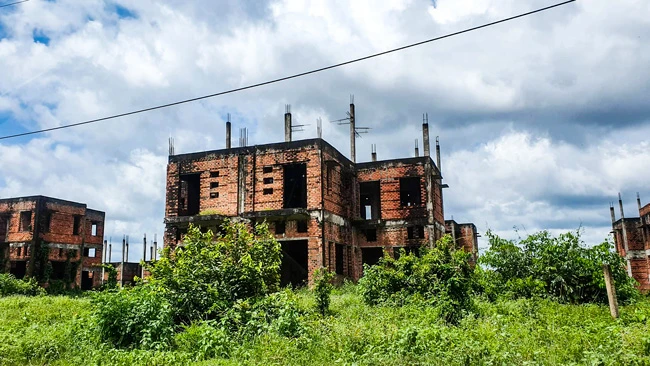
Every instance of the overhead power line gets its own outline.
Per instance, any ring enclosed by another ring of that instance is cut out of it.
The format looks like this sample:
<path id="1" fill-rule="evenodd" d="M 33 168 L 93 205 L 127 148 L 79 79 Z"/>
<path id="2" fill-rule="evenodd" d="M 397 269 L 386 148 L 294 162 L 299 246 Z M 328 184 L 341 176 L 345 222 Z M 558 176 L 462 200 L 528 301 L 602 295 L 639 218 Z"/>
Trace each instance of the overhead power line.
<path id="1" fill-rule="evenodd" d="M 284 81 L 328 70 L 388 54 L 411 48 L 444 39 L 485 28 L 541 12 L 577 1 L 578 0 L 569 0 L 563 2 L 499 20 L 448 34 L 377 53 L 354 59 L 324 67 L 279 78 L 211 94 L 146 108 L 81 122 L 54 127 L 10 135 L 0 137 L 0 140 L 13 138 L 52 131 L 84 125 L 151 111 L 214 97 L 237 92 Z"/>
<path id="2" fill-rule="evenodd" d="M 21 0 L 23 1 L 19 1 L 12 3 L 4 4 L 0 5 L 0 8 L 6 7 L 29 1 L 30 0 Z"/>

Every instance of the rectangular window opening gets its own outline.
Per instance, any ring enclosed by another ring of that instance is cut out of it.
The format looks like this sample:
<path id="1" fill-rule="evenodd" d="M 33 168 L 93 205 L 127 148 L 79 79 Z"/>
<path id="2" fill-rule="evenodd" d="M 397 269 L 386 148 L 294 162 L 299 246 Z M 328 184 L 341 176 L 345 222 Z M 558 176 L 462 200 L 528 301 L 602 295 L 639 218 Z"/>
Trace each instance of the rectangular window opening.
<path id="1" fill-rule="evenodd" d="M 420 177 L 408 177 L 404 178 L 400 178 L 400 203 L 402 207 L 406 207 L 421 206 L 421 194 Z"/>
<path id="2" fill-rule="evenodd" d="M 92 222 L 91 225 L 91 235 L 94 236 L 98 236 L 98 223 L 94 222 Z"/>
<path id="3" fill-rule="evenodd" d="M 265 195 L 269 195 L 273 194 L 273 188 L 264 188 L 263 190 L 263 194 Z"/>
<path id="4" fill-rule="evenodd" d="M 307 167 L 305 163 L 301 163 L 299 164 L 290 164 L 284 166 L 283 179 L 284 196 L 283 194 L 284 201 L 284 208 L 307 208 Z"/>
<path id="5" fill-rule="evenodd" d="M 94 258 L 96 255 L 96 248 L 88 248 L 88 253 L 87 257 L 90 258 Z"/>
<path id="6" fill-rule="evenodd" d="M 361 210 L 360 214 L 362 219 L 369 220 L 375 220 L 380 219 L 381 215 L 380 188 L 380 184 L 378 180 L 371 182 L 364 182 L 360 183 L 360 204 Z"/>
<path id="7" fill-rule="evenodd" d="M 200 174 L 186 174 L 180 176 L 179 212 L 179 216 L 193 216 L 199 214 L 200 200 Z"/>
<path id="8" fill-rule="evenodd" d="M 274 181 L 272 177 L 266 177 L 268 178 L 263 178 L 263 183 L 266 184 L 272 184 Z"/>
<path id="9" fill-rule="evenodd" d="M 213 178 L 219 177 L 220 176 L 219 171 L 211 171 L 210 173 L 210 177 Z"/>
<path id="10" fill-rule="evenodd" d="M 20 231 L 31 231 L 31 226 L 32 212 L 30 211 L 24 211 L 20 213 Z"/>
<path id="11" fill-rule="evenodd" d="M 23 249 L 22 247 L 18 247 L 17 250 L 17 255 L 18 257 L 22 256 L 22 249 Z"/>
<path id="12" fill-rule="evenodd" d="M 76 215 L 74 216 L 73 217 L 73 235 L 80 235 L 81 229 L 81 216 L 77 215 Z"/>
<path id="13" fill-rule="evenodd" d="M 44 220 L 43 224 L 44 232 L 50 232 L 51 230 L 51 223 L 52 215 L 53 215 L 52 211 L 46 211 L 44 215 Z"/>
<path id="14" fill-rule="evenodd" d="M 220 187 L 219 186 L 219 182 L 211 182 L 210 184 L 210 188 L 212 189 Z"/>
<path id="15" fill-rule="evenodd" d="M 279 221 L 275 223 L 275 234 L 284 234 L 286 230 L 286 223 L 283 221 Z"/>
<path id="16" fill-rule="evenodd" d="M 365 235 L 368 242 L 376 242 L 377 240 L 377 230 L 375 229 L 368 229 L 365 231 Z"/>
<path id="17" fill-rule="evenodd" d="M 218 198 L 219 196 L 219 192 L 211 192 L 210 194 L 210 198 Z"/>
<path id="18" fill-rule="evenodd" d="M 296 224 L 297 232 L 302 233 L 306 233 L 308 230 L 308 221 L 304 220 L 299 220 L 301 221 L 296 221 Z"/>
<path id="19" fill-rule="evenodd" d="M 407 231 L 408 239 L 424 239 L 424 226 L 418 225 L 415 226 L 407 227 Z"/>
<path id="20" fill-rule="evenodd" d="M 273 169 L 273 167 L 271 166 L 264 166 L 263 169 L 263 173 L 272 173 Z"/>
<path id="21" fill-rule="evenodd" d="M 339 244 L 335 244 L 335 268 L 336 274 L 341 275 L 343 275 L 344 266 L 342 265 L 344 264 L 343 251 L 344 250 L 343 245 Z"/>

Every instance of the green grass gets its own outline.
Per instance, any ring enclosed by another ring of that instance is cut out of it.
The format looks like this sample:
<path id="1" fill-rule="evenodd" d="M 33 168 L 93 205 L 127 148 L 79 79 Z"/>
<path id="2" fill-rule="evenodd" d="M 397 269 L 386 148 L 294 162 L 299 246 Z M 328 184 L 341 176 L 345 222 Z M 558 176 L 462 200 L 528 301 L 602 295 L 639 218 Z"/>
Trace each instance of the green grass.
<path id="1" fill-rule="evenodd" d="M 330 316 L 323 318 L 312 311 L 315 301 L 311 292 L 301 290 L 298 294 L 301 307 L 311 312 L 304 317 L 305 330 L 300 337 L 291 339 L 272 334 L 263 334 L 249 340 L 233 341 L 229 359 L 203 361 L 200 365 L 237 365 L 242 364 L 291 365 L 395 365 L 428 364 L 439 365 L 582 364 L 595 365 L 650 364 L 650 330 L 646 320 L 650 317 L 650 301 L 644 299 L 638 304 L 621 308 L 622 319 L 612 320 L 607 306 L 585 305 L 564 305 L 545 300 L 523 300 L 492 303 L 476 301 L 476 314 L 465 318 L 458 327 L 441 324 L 435 309 L 412 306 L 397 308 L 365 306 L 354 286 L 347 286 L 333 293 Z M 0 299 L 0 365 L 47 364 L 53 365 L 134 364 L 158 365 L 195 363 L 192 354 L 172 350 L 162 352 L 135 350 L 116 350 L 102 343 L 92 327 L 90 301 L 86 298 L 14 296 Z"/>

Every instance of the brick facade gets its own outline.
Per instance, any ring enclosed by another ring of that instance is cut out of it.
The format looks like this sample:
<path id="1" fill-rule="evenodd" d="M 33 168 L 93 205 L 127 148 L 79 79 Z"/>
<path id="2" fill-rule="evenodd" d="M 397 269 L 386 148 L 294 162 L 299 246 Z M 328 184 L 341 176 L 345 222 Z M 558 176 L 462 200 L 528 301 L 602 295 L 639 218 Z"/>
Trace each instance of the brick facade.
<path id="1" fill-rule="evenodd" d="M 355 164 L 321 138 L 169 156 L 167 170 L 167 182 L 164 245 L 173 247 L 179 244 L 190 223 L 198 224 L 203 228 L 216 230 L 225 218 L 245 219 L 251 222 L 266 221 L 283 249 L 283 284 L 298 284 L 310 279 L 315 269 L 325 265 L 341 276 L 357 280 L 362 274 L 362 264 L 375 262 L 383 249 L 392 254 L 395 248 L 431 245 L 445 233 L 442 193 L 442 177 L 433 160 L 429 156 Z"/>
<path id="2" fill-rule="evenodd" d="M 33 276 L 46 286 L 53 281 L 61 281 L 71 286 L 90 289 L 101 285 L 101 258 L 103 251 L 103 237 L 105 213 L 89 209 L 83 204 L 40 196 L 18 198 L 0 199 L 0 270 L 12 273 L 20 278 Z"/>
<path id="3" fill-rule="evenodd" d="M 627 264 L 628 274 L 636 280 L 639 284 L 639 289 L 644 292 L 650 291 L 650 203 L 642 207 L 640 199 L 637 196 L 637 201 L 639 213 L 639 217 L 627 217 L 616 220 L 614 208 L 610 207 L 613 231 L 612 232 L 616 251 L 626 259 Z"/>

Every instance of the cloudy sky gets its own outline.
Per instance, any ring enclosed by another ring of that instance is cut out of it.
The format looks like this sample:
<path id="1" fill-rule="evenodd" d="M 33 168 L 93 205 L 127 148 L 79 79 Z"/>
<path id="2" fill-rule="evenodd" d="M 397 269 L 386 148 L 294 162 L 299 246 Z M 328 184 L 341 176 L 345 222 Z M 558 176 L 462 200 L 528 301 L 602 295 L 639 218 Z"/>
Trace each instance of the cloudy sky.
<path id="1" fill-rule="evenodd" d="M 41 194 L 82 202 L 107 213 L 106 234 L 115 242 L 128 233 L 134 243 L 144 234 L 162 236 L 168 136 L 174 136 L 177 153 L 224 148 L 225 116 L 231 113 L 236 140 L 238 128 L 248 127 L 250 145 L 282 141 L 284 104 L 290 104 L 298 123 L 312 124 L 294 138 L 315 138 L 317 117 L 326 121 L 345 117 L 350 93 L 355 95 L 358 124 L 373 129 L 357 142 L 357 161 L 370 161 L 370 145 L 376 143 L 379 159 L 413 156 L 414 139 L 421 138 L 422 112 L 429 115 L 432 136 L 441 136 L 443 175 L 450 188 L 445 191 L 445 215 L 460 222 L 474 222 L 482 234 L 489 228 L 507 237 L 543 229 L 559 232 L 583 227 L 586 244 L 597 244 L 607 237 L 610 226 L 608 205 L 622 191 L 628 217 L 636 212 L 635 192 L 640 192 L 644 204 L 650 200 L 650 2 L 643 0 L 581 0 L 547 12 L 326 72 L 221 97 L 81 127 L 0 141 L 0 198 Z M 270 1 L 34 0 L 0 9 L 0 136 L 73 123 L 222 91 L 320 67 L 453 32 L 553 4 L 558 0 L 520 0 Z M 347 128 L 324 122 L 324 138 L 348 155 Z"/>

